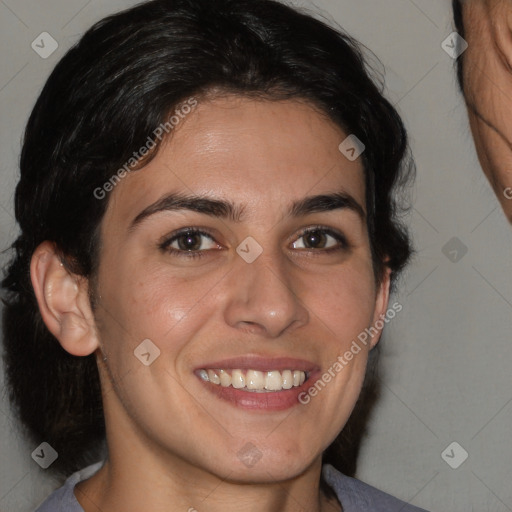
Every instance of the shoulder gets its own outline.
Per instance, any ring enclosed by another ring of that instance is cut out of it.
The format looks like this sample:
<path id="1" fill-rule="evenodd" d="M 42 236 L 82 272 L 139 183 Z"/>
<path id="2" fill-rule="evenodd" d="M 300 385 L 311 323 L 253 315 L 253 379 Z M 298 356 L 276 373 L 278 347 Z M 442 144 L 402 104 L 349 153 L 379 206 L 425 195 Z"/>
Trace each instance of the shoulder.
<path id="1" fill-rule="evenodd" d="M 74 488 L 77 483 L 90 477 L 100 469 L 104 461 L 100 461 L 72 474 L 72 475 L 68 477 L 64 484 L 47 497 L 43 503 L 34 512 L 84 512 L 74 494 Z"/>
<path id="2" fill-rule="evenodd" d="M 324 479 L 334 491 L 342 504 L 344 512 L 428 512 L 424 510 L 406 503 L 388 494 L 358 480 L 344 475 L 329 464 L 325 464 L 322 471 Z"/>

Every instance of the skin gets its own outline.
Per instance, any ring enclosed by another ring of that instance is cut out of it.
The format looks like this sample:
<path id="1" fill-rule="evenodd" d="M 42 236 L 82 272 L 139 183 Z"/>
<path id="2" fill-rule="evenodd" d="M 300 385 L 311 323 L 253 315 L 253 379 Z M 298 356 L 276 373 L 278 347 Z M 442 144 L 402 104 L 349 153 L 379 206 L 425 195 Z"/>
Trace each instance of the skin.
<path id="1" fill-rule="evenodd" d="M 347 208 L 295 217 L 286 214 L 291 202 L 312 195 L 339 192 L 350 194 L 366 212 L 362 159 L 350 163 L 337 148 L 347 135 L 313 108 L 299 101 L 270 102 L 230 97 L 201 101 L 147 166 L 123 179 L 112 192 L 101 228 L 102 245 L 96 292 L 98 306 L 93 315 L 87 298 L 88 282 L 66 272 L 48 241 L 42 244 L 32 257 L 31 274 L 44 322 L 66 350 L 78 356 L 96 352 L 103 392 L 109 459 L 96 475 L 75 487 L 76 497 L 86 512 L 169 511 L 342 511 L 337 500 L 329 502 L 319 490 L 321 455 L 346 423 L 358 397 L 364 376 L 368 352 L 378 341 L 380 332 L 310 403 L 282 411 L 249 411 L 215 397 L 192 371 L 206 362 L 249 354 L 270 357 L 288 356 L 312 361 L 325 370 L 348 349 L 357 335 L 384 315 L 388 305 L 389 271 L 378 286 L 375 282 L 365 221 L 353 210 Z M 245 206 L 240 223 L 189 211 L 164 211 L 148 217 L 129 233 L 129 225 L 139 212 L 166 194 L 178 191 L 226 199 Z M 198 245 L 205 255 L 200 259 L 173 255 L 160 249 L 159 242 L 185 226 L 207 229 L 215 239 L 199 238 Z M 325 247 L 340 246 L 330 235 L 311 247 L 300 230 L 320 224 L 344 234 L 350 246 L 328 254 Z M 162 353 L 147 367 L 134 356 L 133 350 L 147 337 L 153 341 Z M 263 253 L 249 265 L 234 250 L 249 235 L 263 247 Z M 250 441 L 263 455 L 253 467 L 246 467 L 236 454 Z"/>
<path id="2" fill-rule="evenodd" d="M 471 129 L 480 163 L 508 219 L 512 224 L 512 121 L 512 24 L 512 3 L 504 0 L 468 0 L 463 3 L 463 14 L 464 36 L 468 43 L 468 49 L 462 54 L 464 91 Z"/>

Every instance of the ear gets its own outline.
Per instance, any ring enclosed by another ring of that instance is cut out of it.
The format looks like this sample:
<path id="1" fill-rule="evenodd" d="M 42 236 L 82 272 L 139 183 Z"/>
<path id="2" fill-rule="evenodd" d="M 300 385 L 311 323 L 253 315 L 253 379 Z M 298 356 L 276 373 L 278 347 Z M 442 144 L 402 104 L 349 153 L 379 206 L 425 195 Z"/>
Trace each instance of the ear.
<path id="1" fill-rule="evenodd" d="M 378 331 L 371 339 L 370 348 L 371 350 L 376 346 L 380 339 L 385 322 L 386 315 L 388 307 L 390 286 L 390 280 L 391 270 L 387 265 L 386 267 L 376 294 L 375 305 L 372 327 Z"/>
<path id="2" fill-rule="evenodd" d="M 50 241 L 45 241 L 36 248 L 31 260 L 30 271 L 32 284 L 43 321 L 49 330 L 57 339 L 65 350 L 74 356 L 85 356 L 94 352 L 99 346 L 95 325 L 88 294 L 88 280 L 68 271 L 62 263 L 54 245 Z"/>

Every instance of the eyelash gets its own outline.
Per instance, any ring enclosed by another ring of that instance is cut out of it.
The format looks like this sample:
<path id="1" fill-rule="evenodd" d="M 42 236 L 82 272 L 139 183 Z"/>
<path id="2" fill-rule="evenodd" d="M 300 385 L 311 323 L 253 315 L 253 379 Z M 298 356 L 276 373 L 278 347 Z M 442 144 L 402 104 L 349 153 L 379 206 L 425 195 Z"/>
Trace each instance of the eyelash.
<path id="1" fill-rule="evenodd" d="M 213 236 L 209 233 L 200 229 L 194 228 L 185 228 L 172 234 L 161 243 L 158 247 L 164 252 L 169 253 L 174 256 L 189 258 L 200 258 L 206 256 L 208 252 L 213 249 L 205 250 L 187 251 L 178 249 L 170 248 L 170 245 L 181 237 L 193 235 L 200 235 L 209 238 L 214 241 Z M 311 233 L 319 233 L 332 236 L 338 242 L 338 246 L 325 249 L 316 249 L 312 248 L 306 249 L 300 249 L 301 251 L 316 252 L 320 252 L 329 254 L 334 252 L 345 251 L 349 250 L 351 246 L 344 235 L 330 228 L 322 226 L 312 226 L 302 230 L 297 238 L 298 239 L 302 238 Z"/>

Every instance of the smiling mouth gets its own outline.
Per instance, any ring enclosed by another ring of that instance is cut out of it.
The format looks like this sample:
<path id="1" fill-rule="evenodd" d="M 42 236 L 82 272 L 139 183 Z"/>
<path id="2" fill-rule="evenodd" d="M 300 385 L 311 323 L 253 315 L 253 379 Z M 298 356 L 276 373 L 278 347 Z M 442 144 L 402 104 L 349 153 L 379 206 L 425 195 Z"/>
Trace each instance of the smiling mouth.
<path id="1" fill-rule="evenodd" d="M 301 386 L 309 377 L 309 372 L 300 370 L 280 370 L 262 371 L 250 369 L 199 369 L 196 374 L 203 380 L 224 388 L 232 388 L 244 391 L 259 393 L 270 393 L 290 389 Z"/>

